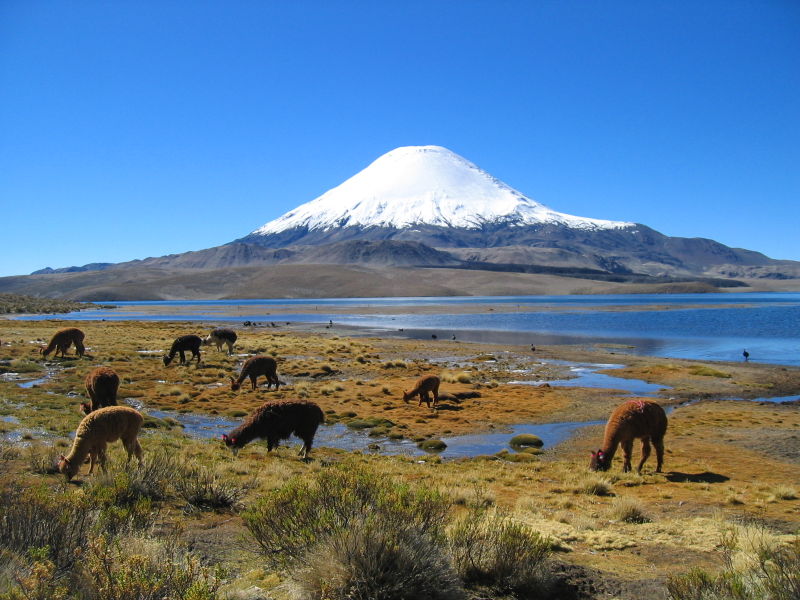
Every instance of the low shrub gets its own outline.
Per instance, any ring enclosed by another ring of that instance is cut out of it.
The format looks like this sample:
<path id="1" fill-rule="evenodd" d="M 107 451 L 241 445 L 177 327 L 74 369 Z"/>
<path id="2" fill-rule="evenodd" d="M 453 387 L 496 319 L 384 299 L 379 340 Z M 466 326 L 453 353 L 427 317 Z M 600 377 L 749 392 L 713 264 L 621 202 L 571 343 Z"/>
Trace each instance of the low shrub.
<path id="1" fill-rule="evenodd" d="M 343 464 L 320 472 L 313 480 L 294 479 L 282 487 L 272 492 L 242 513 L 246 526 L 270 565 L 282 569 L 302 564 L 309 551 L 318 545 L 338 536 L 360 522 L 379 523 L 383 529 L 413 531 L 432 540 L 441 540 L 449 510 L 449 502 L 437 491 L 393 483 L 380 474 L 357 465 Z"/>
<path id="2" fill-rule="evenodd" d="M 52 562 L 55 570 L 59 572 L 72 567 L 78 556 L 76 551 L 85 547 L 91 530 L 95 522 L 97 512 L 86 499 L 66 492 L 57 492 L 44 488 L 9 488 L 0 491 L 0 548 L 14 554 L 24 554 L 33 549 L 41 549 L 41 559 Z"/>
<path id="3" fill-rule="evenodd" d="M 94 539 L 89 545 L 82 580 L 83 590 L 87 597 L 105 600 L 137 600 L 166 598 L 180 600 L 212 600 L 217 599 L 221 573 L 212 573 L 209 569 L 201 567 L 198 560 L 178 547 L 174 540 L 161 541 L 152 538 L 134 537 L 111 541 L 104 537 Z"/>
<path id="4" fill-rule="evenodd" d="M 224 478 L 204 467 L 194 467 L 196 468 L 183 469 L 174 482 L 175 489 L 179 496 L 185 500 L 189 506 L 202 510 L 219 510 L 236 508 L 250 486 L 239 485 L 230 478 Z"/>
<path id="5" fill-rule="evenodd" d="M 650 522 L 651 519 L 646 515 L 642 503 L 637 499 L 630 497 L 617 497 L 612 502 L 610 511 L 612 519 L 623 522 L 632 523 L 641 523 Z"/>
<path id="6" fill-rule="evenodd" d="M 608 496 L 612 494 L 612 485 L 610 480 L 604 477 L 593 475 L 588 475 L 578 482 L 576 486 L 576 491 L 584 494 L 600 496 Z"/>
<path id="7" fill-rule="evenodd" d="M 449 532 L 450 548 L 455 568 L 468 587 L 487 587 L 496 593 L 503 594 L 513 593 L 525 597 L 545 597 L 551 585 L 551 579 L 546 564 L 552 545 L 548 539 L 526 526 L 498 513 L 477 509 L 464 516 Z"/>
<path id="8" fill-rule="evenodd" d="M 755 552 L 745 560 L 733 560 L 733 549 L 729 546 L 724 549 L 723 555 L 724 569 L 715 575 L 699 568 L 695 568 L 682 575 L 670 577 L 666 583 L 670 600 L 795 600 L 800 597 L 800 538 L 796 538 L 789 546 L 770 547 L 766 545 L 761 545 L 755 548 Z"/>
<path id="9" fill-rule="evenodd" d="M 368 517 L 359 517 L 337 535 L 328 537 L 314 548 L 309 554 L 306 567 L 296 572 L 293 577 L 296 597 L 333 600 L 408 600 L 422 598 L 433 600 L 459 600 L 466 597 L 458 576 L 433 538 L 414 527 L 400 527 L 386 528 L 383 524 Z"/>
<path id="10" fill-rule="evenodd" d="M 129 465 L 125 465 L 120 458 L 111 462 L 106 473 L 101 473 L 92 481 L 91 493 L 103 505 L 116 505 L 129 506 L 143 498 L 154 500 L 164 499 L 168 496 L 170 484 L 175 478 L 178 471 L 178 463 L 174 456 L 167 451 L 163 450 L 145 454 L 143 467 L 134 466 L 134 458 Z"/>

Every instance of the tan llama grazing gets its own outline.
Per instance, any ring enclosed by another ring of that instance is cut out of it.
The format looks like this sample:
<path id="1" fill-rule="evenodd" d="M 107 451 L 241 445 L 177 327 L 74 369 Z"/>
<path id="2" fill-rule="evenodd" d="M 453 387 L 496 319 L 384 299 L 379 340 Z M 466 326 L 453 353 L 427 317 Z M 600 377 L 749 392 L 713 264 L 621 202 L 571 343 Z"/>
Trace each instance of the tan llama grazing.
<path id="1" fill-rule="evenodd" d="M 244 380 L 249 377 L 253 391 L 257 386 L 257 378 L 263 374 L 267 379 L 267 390 L 274 384 L 277 391 L 281 383 L 276 374 L 277 364 L 274 358 L 259 355 L 250 358 L 245 361 L 238 379 L 230 377 L 231 383 L 231 389 L 235 391 L 239 390 Z"/>
<path id="2" fill-rule="evenodd" d="M 590 469 L 605 471 L 609 469 L 618 444 L 622 446 L 623 454 L 623 472 L 631 471 L 631 458 L 634 439 L 638 438 L 642 439 L 642 456 L 636 471 L 640 474 L 643 465 L 650 455 L 650 442 L 656 448 L 657 465 L 656 472 L 661 472 L 662 468 L 664 450 L 663 439 L 667 429 L 667 418 L 664 410 L 658 403 L 648 400 L 631 400 L 617 407 L 612 413 L 606 425 L 603 446 L 596 452 L 591 453 Z"/>
<path id="3" fill-rule="evenodd" d="M 202 339 L 202 345 L 207 346 L 212 344 L 216 345 L 218 351 L 221 351 L 223 345 L 227 345 L 229 355 L 233 354 L 233 348 L 238 336 L 234 330 L 226 328 L 215 328 L 208 336 Z"/>
<path id="4" fill-rule="evenodd" d="M 46 358 L 48 354 L 55 350 L 54 357 L 57 357 L 60 351 L 63 358 L 67 351 L 72 344 L 76 346 L 76 354 L 80 357 L 84 356 L 85 348 L 83 343 L 85 335 L 80 329 L 74 328 L 64 328 L 55 333 L 46 347 L 40 347 L 39 352 Z"/>
<path id="5" fill-rule="evenodd" d="M 117 405 L 116 397 L 120 382 L 119 377 L 113 369 L 103 366 L 98 366 L 88 373 L 85 379 L 85 387 L 91 403 L 82 403 L 81 408 L 82 412 L 87 415 L 93 411 L 97 410 L 104 407 Z"/>
<path id="6" fill-rule="evenodd" d="M 236 455 L 240 449 L 248 443 L 256 439 L 266 439 L 269 451 L 278 446 L 280 441 L 288 439 L 293 433 L 304 442 L 299 454 L 305 459 L 310 452 L 315 434 L 319 425 L 324 422 L 324 414 L 320 407 L 315 403 L 307 401 L 286 401 L 284 402 L 268 402 L 264 404 L 248 417 L 243 423 L 228 434 L 222 436 L 223 441 Z"/>
<path id="7" fill-rule="evenodd" d="M 135 454 L 141 467 L 143 452 L 137 438 L 143 422 L 143 416 L 132 408 L 125 406 L 111 406 L 94 411 L 85 417 L 78 426 L 72 448 L 67 456 L 61 455 L 58 464 L 59 471 L 66 476 L 68 481 L 78 473 L 87 456 L 91 458 L 89 474 L 93 472 L 95 463 L 99 461 L 101 468 L 105 473 L 106 451 L 107 444 L 121 440 L 127 452 L 128 460 Z"/>
<path id="8" fill-rule="evenodd" d="M 403 400 L 407 403 L 414 397 L 419 395 L 418 407 L 422 405 L 423 400 L 427 405 L 431 409 L 431 403 L 429 395 L 431 392 L 433 395 L 433 408 L 435 409 L 438 402 L 438 392 L 440 384 L 440 377 L 433 375 L 425 375 L 419 378 L 412 390 L 403 392 Z"/>

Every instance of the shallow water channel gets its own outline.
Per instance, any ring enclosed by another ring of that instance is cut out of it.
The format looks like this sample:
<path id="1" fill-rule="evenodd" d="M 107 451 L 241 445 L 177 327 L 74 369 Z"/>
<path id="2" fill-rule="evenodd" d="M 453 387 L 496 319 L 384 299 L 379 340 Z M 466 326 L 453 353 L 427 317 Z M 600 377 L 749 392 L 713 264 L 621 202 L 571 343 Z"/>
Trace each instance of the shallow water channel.
<path id="1" fill-rule="evenodd" d="M 514 451 L 509 442 L 517 434 L 533 434 L 542 439 L 545 448 L 550 448 L 568 439 L 580 428 L 604 424 L 605 420 L 588 422 L 527 423 L 505 427 L 497 431 L 440 438 L 446 445 L 445 450 L 433 452 L 420 449 L 413 441 L 371 436 L 364 430 L 354 430 L 341 423 L 320 426 L 315 437 L 314 446 L 335 448 L 348 451 L 360 451 L 391 455 L 423 456 L 435 454 L 447 459 L 461 458 L 496 454 L 503 451 Z M 546 383 L 552 386 L 590 387 L 619 390 L 621 399 L 627 396 L 655 396 L 661 391 L 669 391 L 667 387 L 639 380 L 614 377 L 596 371 L 623 367 L 623 365 L 582 363 L 551 360 L 543 363 L 568 367 L 572 378 L 556 380 L 517 380 L 509 383 L 528 385 L 540 385 Z M 220 416 L 147 409 L 137 399 L 129 398 L 125 402 L 153 417 L 178 422 L 187 436 L 202 439 L 217 438 L 239 425 L 242 421 Z M 56 371 L 50 371 L 46 376 L 31 380 L 16 379 L 17 374 L 8 373 L 6 379 L 15 381 L 19 387 L 30 388 L 47 382 Z M 47 432 L 25 429 L 19 429 L 3 434 L 7 441 L 20 441 L 24 434 L 47 438 Z M 779 402 L 800 400 L 800 396 L 759 398 L 753 401 Z M 0 419 L 8 423 L 18 423 L 16 417 L 8 416 Z M 300 442 L 293 438 L 290 442 Z"/>

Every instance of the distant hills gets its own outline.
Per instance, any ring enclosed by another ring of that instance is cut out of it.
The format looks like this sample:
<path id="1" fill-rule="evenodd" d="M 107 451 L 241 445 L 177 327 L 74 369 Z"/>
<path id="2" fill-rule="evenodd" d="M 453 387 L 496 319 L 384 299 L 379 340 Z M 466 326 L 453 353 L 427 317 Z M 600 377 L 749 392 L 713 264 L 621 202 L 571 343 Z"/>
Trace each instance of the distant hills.
<path id="1" fill-rule="evenodd" d="M 729 247 L 709 239 L 668 237 L 642 224 L 581 217 L 559 213 L 523 195 L 451 151 L 438 146 L 402 147 L 388 153 L 337 187 L 228 244 L 207 249 L 116 264 L 96 263 L 80 267 L 46 268 L 27 276 L 0 278 L 0 291 L 85 300 L 194 298 L 538 294 L 656 291 L 707 291 L 735 287 L 746 289 L 800 289 L 800 262 L 774 260 L 754 251 Z"/>

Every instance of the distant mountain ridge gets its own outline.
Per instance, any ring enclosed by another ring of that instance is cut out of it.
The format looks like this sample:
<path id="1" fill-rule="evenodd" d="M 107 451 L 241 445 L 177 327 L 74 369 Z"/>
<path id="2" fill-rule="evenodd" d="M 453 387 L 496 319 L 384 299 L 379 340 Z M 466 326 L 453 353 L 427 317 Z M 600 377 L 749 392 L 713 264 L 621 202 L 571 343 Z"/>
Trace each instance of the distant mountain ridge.
<path id="1" fill-rule="evenodd" d="M 51 295 L 66 294 L 75 299 L 170 297 L 217 297 L 225 293 L 267 297 L 290 295 L 392 295 L 391 289 L 405 296 L 411 288 L 421 295 L 457 294 L 540 293 L 543 276 L 605 282 L 665 285 L 680 282 L 696 283 L 695 291 L 745 285 L 738 280 L 800 280 L 800 262 L 773 260 L 758 252 L 729 247 L 710 239 L 669 237 L 643 224 L 583 217 L 557 212 L 527 197 L 451 151 L 438 146 L 402 147 L 387 153 L 337 187 L 227 244 L 207 249 L 114 264 L 104 263 L 38 271 L 30 277 L 0 278 L 0 291 Z M 383 286 L 373 286 L 359 278 L 380 276 Z M 337 273 L 343 283 L 338 287 L 329 278 Z M 565 283 L 563 289 L 580 290 L 577 284 Z M 397 287 L 386 283 L 389 272 Z M 227 280 L 228 291 L 216 284 Z M 269 282 L 262 293 L 254 291 Z"/>

